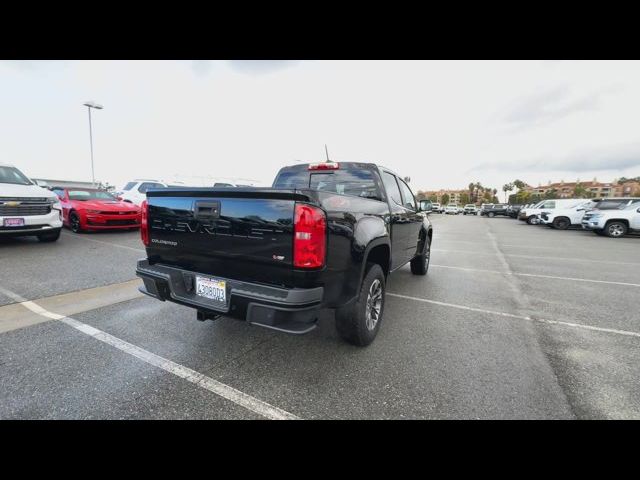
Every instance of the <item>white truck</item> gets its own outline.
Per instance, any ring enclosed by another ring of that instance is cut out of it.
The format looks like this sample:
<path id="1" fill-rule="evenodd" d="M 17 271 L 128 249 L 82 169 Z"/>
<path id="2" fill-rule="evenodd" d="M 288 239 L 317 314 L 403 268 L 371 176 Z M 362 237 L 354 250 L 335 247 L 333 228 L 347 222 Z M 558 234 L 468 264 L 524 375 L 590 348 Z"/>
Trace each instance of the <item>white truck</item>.
<path id="1" fill-rule="evenodd" d="M 146 201 L 146 193 L 149 188 L 165 188 L 169 186 L 165 183 L 157 180 L 137 179 L 129 182 L 120 190 L 113 193 L 123 201 L 135 204 L 135 205 L 140 206 L 145 199 Z"/>
<path id="2" fill-rule="evenodd" d="M 567 209 L 586 202 L 590 199 L 547 199 L 549 200 L 544 200 L 536 204 L 531 208 L 527 208 L 519 210 L 518 219 L 524 221 L 531 225 L 540 223 L 540 217 L 543 212 L 549 214 L 561 209 Z"/>
<path id="3" fill-rule="evenodd" d="M 62 207 L 56 194 L 51 191 L 37 185 L 33 182 L 16 167 L 8 164 L 0 164 L 0 237 L 19 236 L 36 236 L 41 242 L 53 242 L 58 240 L 62 226 Z"/>
<path id="4" fill-rule="evenodd" d="M 604 210 L 596 209 L 586 213 L 581 222 L 583 228 L 592 231 L 597 234 L 615 238 L 619 238 L 631 232 L 636 232 L 640 233 L 640 198 L 636 201 L 625 205 L 617 209 L 606 209 Z"/>
<path id="5" fill-rule="evenodd" d="M 611 198 L 603 198 L 593 199 L 583 203 L 567 208 L 560 208 L 548 211 L 543 211 L 540 215 L 540 223 L 545 224 L 552 228 L 563 230 L 573 226 L 581 227 L 581 223 L 584 215 L 592 210 L 620 210 L 633 203 L 640 202 L 640 198 L 628 197 L 613 197 Z"/>

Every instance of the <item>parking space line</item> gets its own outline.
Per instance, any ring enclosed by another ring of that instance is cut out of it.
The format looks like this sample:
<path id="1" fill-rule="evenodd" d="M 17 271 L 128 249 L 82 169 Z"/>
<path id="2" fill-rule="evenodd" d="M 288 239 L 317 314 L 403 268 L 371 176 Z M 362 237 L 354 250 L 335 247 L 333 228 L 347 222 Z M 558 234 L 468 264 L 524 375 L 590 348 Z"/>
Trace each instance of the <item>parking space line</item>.
<path id="1" fill-rule="evenodd" d="M 513 254 L 502 254 L 506 257 L 518 257 L 523 258 L 555 260 L 566 261 L 575 261 L 591 263 L 612 264 L 634 266 L 640 266 L 640 263 L 630 262 L 609 261 L 588 259 L 572 257 L 550 257 L 529 255 Z M 496 256 L 497 254 L 459 250 L 439 249 L 432 249 L 432 251 L 448 253 L 456 253 L 467 254 L 477 256 Z"/>
<path id="2" fill-rule="evenodd" d="M 608 281 L 602 280 L 568 277 L 555 276 L 538 274 L 533 274 L 514 272 L 503 272 L 494 270 L 478 269 L 474 268 L 460 267 L 436 264 L 430 264 L 431 267 L 444 268 L 466 271 L 498 274 L 503 275 L 509 275 L 531 277 L 552 279 L 583 282 L 607 284 L 625 286 L 640 287 L 640 284 L 624 282 Z"/>
<path id="3" fill-rule="evenodd" d="M 539 318 L 496 311 L 437 301 L 423 298 L 409 296 L 387 292 L 386 295 L 440 306 L 493 315 L 540 323 L 565 326 L 588 330 L 634 337 L 640 338 L 640 333 L 594 326 L 569 322 L 551 320 Z"/>
<path id="4" fill-rule="evenodd" d="M 59 321 L 95 339 L 112 346 L 149 364 L 188 381 L 215 394 L 266 418 L 277 420 L 291 420 L 300 418 L 277 407 L 271 405 L 236 389 L 189 368 L 129 343 L 114 336 L 70 317 L 47 311 L 36 303 L 28 300 L 15 293 L 0 287 L 0 291 L 18 302 L 26 308 L 39 315 Z"/>
<path id="5" fill-rule="evenodd" d="M 64 235 L 69 238 L 74 238 L 106 245 L 121 248 L 139 252 L 145 253 L 145 250 L 124 245 L 88 238 L 79 234 L 69 234 L 64 231 Z"/>

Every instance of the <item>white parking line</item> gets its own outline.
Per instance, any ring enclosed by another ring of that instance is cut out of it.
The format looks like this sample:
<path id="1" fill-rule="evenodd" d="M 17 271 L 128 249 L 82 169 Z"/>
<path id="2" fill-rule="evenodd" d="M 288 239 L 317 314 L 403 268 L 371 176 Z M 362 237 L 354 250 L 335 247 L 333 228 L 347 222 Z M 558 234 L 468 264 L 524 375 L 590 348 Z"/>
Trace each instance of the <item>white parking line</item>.
<path id="1" fill-rule="evenodd" d="M 83 240 L 120 248 L 126 249 L 143 253 L 146 251 L 143 249 L 136 248 L 118 244 L 94 239 L 85 237 L 81 234 L 70 234 L 63 231 L 65 236 L 72 238 Z"/>
<path id="2" fill-rule="evenodd" d="M 543 259 L 548 260 L 573 261 L 591 263 L 612 264 L 632 266 L 640 266 L 640 263 L 597 260 L 572 257 L 553 257 L 532 255 L 510 254 L 503 254 L 504 256 L 509 257 L 530 258 L 539 260 Z M 467 254 L 477 256 L 496 256 L 496 254 L 460 250 L 438 249 L 432 249 L 431 251 L 450 253 L 456 253 Z"/>
<path id="3" fill-rule="evenodd" d="M 464 310 L 493 315 L 541 323 L 567 326 L 582 329 L 601 332 L 610 333 L 640 338 L 640 333 L 594 326 L 568 322 L 551 320 L 501 312 L 443 302 L 433 300 L 387 292 L 386 295 L 425 303 Z"/>
<path id="4" fill-rule="evenodd" d="M 36 303 L 25 299 L 19 295 L 0 287 L 1 292 L 17 301 L 26 308 L 38 314 L 51 319 L 58 320 L 95 339 L 112 346 L 145 362 L 186 380 L 194 384 L 268 419 L 281 420 L 291 420 L 300 418 L 286 411 L 271 405 L 193 370 L 129 343 L 94 327 L 83 323 L 73 318 L 47 311 Z"/>
<path id="5" fill-rule="evenodd" d="M 640 287 L 640 284 L 623 282 L 610 281 L 591 279 L 545 275 L 539 274 L 534 274 L 511 272 L 504 272 L 492 270 L 481 269 L 434 264 L 430 264 L 430 267 L 444 268 L 451 269 L 474 272 L 493 273 L 493 274 L 508 275 L 543 278 L 571 281 L 573 281 L 618 285 L 625 286 Z"/>

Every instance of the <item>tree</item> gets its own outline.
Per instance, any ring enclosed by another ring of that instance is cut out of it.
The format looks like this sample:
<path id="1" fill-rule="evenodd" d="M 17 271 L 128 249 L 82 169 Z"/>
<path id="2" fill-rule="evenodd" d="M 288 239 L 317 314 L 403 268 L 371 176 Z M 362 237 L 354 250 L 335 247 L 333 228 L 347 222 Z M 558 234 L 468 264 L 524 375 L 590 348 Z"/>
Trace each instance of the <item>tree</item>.
<path id="1" fill-rule="evenodd" d="M 519 190 L 523 190 L 526 186 L 525 182 L 522 181 L 518 179 L 517 179 L 512 182 L 512 184 Z"/>
<path id="2" fill-rule="evenodd" d="M 434 203 L 437 203 L 437 196 L 436 194 L 432 194 L 429 198 L 430 201 Z"/>
<path id="3" fill-rule="evenodd" d="M 449 202 L 449 198 L 450 198 L 448 194 L 446 192 L 442 197 L 442 203 L 443 205 L 447 205 Z"/>
<path id="4" fill-rule="evenodd" d="M 465 192 L 460 195 L 460 203 L 463 205 L 469 204 L 470 202 L 470 198 L 468 193 Z"/>
<path id="5" fill-rule="evenodd" d="M 544 193 L 544 198 L 547 199 L 555 199 L 557 196 L 557 190 L 554 188 L 551 189 L 546 191 L 545 195 Z"/>
<path id="6" fill-rule="evenodd" d="M 508 183 L 504 185 L 503 185 L 502 189 L 505 193 L 505 202 L 507 202 L 507 192 L 509 192 L 513 190 L 514 188 L 514 184 L 512 183 Z"/>
<path id="7" fill-rule="evenodd" d="M 573 198 L 591 198 L 593 194 L 588 190 L 579 182 L 578 182 L 574 188 L 573 193 Z"/>
<path id="8" fill-rule="evenodd" d="M 416 194 L 416 200 L 419 201 L 424 200 L 426 197 L 426 193 L 420 190 L 418 190 Z"/>

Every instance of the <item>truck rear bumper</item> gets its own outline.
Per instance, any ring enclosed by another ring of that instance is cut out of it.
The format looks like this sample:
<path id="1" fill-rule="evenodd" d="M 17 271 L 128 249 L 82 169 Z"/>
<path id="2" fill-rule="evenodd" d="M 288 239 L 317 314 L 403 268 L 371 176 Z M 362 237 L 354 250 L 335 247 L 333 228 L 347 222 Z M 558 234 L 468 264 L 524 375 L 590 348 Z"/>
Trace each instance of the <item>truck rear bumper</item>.
<path id="1" fill-rule="evenodd" d="M 245 320 L 252 324 L 289 333 L 300 334 L 307 333 L 315 328 L 324 293 L 323 287 L 308 289 L 290 289 L 249 283 L 217 276 L 214 278 L 226 281 L 226 304 L 222 304 L 195 294 L 195 276 L 212 277 L 208 275 L 159 264 L 150 265 L 147 259 L 138 261 L 136 274 L 143 279 L 144 286 L 139 289 L 145 294 L 163 301 L 167 300 L 197 309 L 199 319 L 214 318 L 221 315 Z"/>

